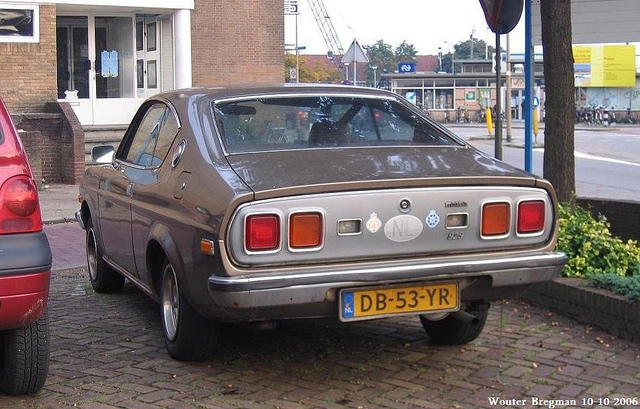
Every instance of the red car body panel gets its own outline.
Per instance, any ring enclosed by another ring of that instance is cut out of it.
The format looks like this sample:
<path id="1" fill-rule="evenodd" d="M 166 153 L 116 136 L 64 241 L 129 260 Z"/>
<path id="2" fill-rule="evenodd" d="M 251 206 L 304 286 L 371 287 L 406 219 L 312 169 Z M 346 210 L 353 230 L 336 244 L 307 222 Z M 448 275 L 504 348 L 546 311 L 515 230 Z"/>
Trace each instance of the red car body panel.
<path id="1" fill-rule="evenodd" d="M 23 327 L 32 323 L 39 319 L 45 311 L 47 306 L 50 277 L 50 271 L 45 272 L 25 275 L 15 275 L 4 277 L 0 276 L 0 329 L 16 328 Z"/>
<path id="2" fill-rule="evenodd" d="M 0 330 L 23 327 L 36 321 L 45 313 L 48 298 L 51 263 L 51 254 L 48 242 L 43 231 L 39 206 L 32 218 L 34 224 L 32 231 L 7 234 L 0 234 L 0 300 Z M 4 206 L 2 193 L 6 182 L 16 176 L 24 176 L 33 182 L 32 174 L 25 150 L 2 99 L 0 99 L 0 208 Z"/>

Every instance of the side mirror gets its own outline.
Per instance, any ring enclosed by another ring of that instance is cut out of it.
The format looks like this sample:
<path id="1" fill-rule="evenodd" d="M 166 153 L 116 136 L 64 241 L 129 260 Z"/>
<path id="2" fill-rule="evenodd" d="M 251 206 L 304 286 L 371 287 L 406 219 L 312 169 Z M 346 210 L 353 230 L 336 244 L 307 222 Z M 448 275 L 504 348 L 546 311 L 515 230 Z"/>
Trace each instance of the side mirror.
<path id="1" fill-rule="evenodd" d="M 115 148 L 111 146 L 107 145 L 101 145 L 92 147 L 91 152 L 91 159 L 94 164 L 105 164 L 112 163 L 115 155 Z"/>

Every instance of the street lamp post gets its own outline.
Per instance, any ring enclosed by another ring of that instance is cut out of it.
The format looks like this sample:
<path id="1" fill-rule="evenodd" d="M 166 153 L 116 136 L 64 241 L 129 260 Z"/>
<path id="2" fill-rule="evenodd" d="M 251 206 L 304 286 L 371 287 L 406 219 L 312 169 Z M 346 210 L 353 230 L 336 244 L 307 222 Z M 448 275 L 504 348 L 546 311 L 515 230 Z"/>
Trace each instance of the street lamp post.
<path id="1" fill-rule="evenodd" d="M 438 71 L 441 72 L 442 70 L 442 47 L 438 47 L 438 51 L 439 65 Z"/>

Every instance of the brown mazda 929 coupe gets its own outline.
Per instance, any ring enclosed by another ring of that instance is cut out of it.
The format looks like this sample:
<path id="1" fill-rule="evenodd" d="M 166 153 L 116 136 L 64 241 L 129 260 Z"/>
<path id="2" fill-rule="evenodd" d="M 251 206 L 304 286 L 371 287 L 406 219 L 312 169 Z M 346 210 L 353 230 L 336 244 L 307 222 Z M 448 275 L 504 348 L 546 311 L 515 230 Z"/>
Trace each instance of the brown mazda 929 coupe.
<path id="1" fill-rule="evenodd" d="M 159 94 L 146 101 L 137 112 L 118 149 L 99 147 L 92 154 L 103 165 L 88 168 L 81 186 L 81 207 L 76 217 L 85 230 L 90 281 L 96 292 L 118 292 L 127 278 L 159 303 L 166 345 L 171 357 L 182 360 L 205 359 L 215 348 L 220 322 L 253 322 L 330 316 L 346 322 L 402 315 L 417 315 L 432 341 L 444 344 L 464 344 L 476 339 L 483 329 L 491 300 L 500 300 L 533 283 L 550 280 L 561 272 L 567 257 L 555 251 L 557 232 L 556 196 L 549 182 L 485 155 L 434 122 L 403 98 L 387 91 L 344 86 L 276 85 L 187 89 Z"/>

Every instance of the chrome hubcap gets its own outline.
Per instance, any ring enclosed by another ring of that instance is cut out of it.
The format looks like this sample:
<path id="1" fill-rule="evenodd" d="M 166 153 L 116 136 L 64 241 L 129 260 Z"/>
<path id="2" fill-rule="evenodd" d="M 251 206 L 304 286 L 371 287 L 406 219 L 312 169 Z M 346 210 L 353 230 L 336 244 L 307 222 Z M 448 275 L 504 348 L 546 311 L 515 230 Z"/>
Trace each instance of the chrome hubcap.
<path id="1" fill-rule="evenodd" d="M 162 300 L 162 311 L 164 328 L 166 336 L 170 341 L 174 341 L 177 334 L 179 315 L 179 291 L 174 269 L 172 267 L 170 263 L 165 267 Z"/>

